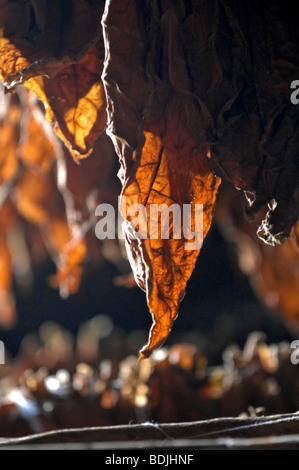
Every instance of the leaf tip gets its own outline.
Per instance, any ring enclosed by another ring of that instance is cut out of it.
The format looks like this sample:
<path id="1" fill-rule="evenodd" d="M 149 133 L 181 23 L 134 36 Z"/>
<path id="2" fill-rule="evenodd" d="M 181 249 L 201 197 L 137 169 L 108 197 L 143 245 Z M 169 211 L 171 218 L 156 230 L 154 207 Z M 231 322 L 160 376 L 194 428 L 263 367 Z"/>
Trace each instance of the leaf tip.
<path id="1" fill-rule="evenodd" d="M 153 351 L 149 350 L 146 346 L 144 348 L 139 351 L 139 357 L 137 361 L 137 363 L 139 363 L 146 359 L 147 359 L 151 356 L 152 352 Z"/>

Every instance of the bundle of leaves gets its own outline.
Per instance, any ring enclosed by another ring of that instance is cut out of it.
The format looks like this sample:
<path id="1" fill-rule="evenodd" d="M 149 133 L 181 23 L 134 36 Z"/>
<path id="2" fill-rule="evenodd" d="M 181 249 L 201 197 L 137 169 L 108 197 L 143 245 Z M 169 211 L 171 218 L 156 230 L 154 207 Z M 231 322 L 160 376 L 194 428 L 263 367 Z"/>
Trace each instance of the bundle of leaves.
<path id="1" fill-rule="evenodd" d="M 299 112 L 290 100 L 291 84 L 299 78 L 299 51 L 298 11 L 294 0 L 279 1 L 189 0 L 168 1 L 148 0 L 66 0 L 37 1 L 1 0 L 0 5 L 0 78 L 10 93 L 22 84 L 37 96 L 44 105 L 46 119 L 68 150 L 67 158 L 80 162 L 84 157 L 100 160 L 98 173 L 91 168 L 93 186 L 101 187 L 101 172 L 111 148 L 108 143 L 95 156 L 92 152 L 100 140 L 109 136 L 120 163 L 119 176 L 126 202 L 122 208 L 127 252 L 136 282 L 145 291 L 153 322 L 148 342 L 140 353 L 140 358 L 148 357 L 168 337 L 201 248 L 185 250 L 186 237 L 182 227 L 181 237 L 142 238 L 135 229 L 133 216 L 128 209 L 137 202 L 146 208 L 146 230 L 148 226 L 151 205 L 189 204 L 192 208 L 190 228 L 195 229 L 195 207 L 203 204 L 203 240 L 211 227 L 218 186 L 223 177 L 245 193 L 248 201 L 247 216 L 252 218 L 265 208 L 265 217 L 258 229 L 258 236 L 269 244 L 280 244 L 293 235 L 299 214 L 299 163 L 298 156 Z M 35 162 L 38 175 L 33 176 L 27 167 L 20 180 L 18 168 L 24 166 L 24 133 L 15 125 L 14 116 L 2 118 L 2 129 L 7 126 L 17 145 L 2 152 L 1 179 L 7 189 L 2 204 L 14 192 L 13 202 L 18 211 L 46 227 L 54 200 L 45 194 L 43 178 L 49 179 L 60 191 L 62 174 L 49 175 L 51 158 L 61 162 L 61 153 L 51 132 L 52 152 L 44 159 L 39 151 Z M 85 251 L 86 226 L 82 222 L 88 212 L 89 191 L 83 191 L 84 201 L 79 218 L 76 210 L 65 202 L 67 227 L 69 231 L 56 251 L 66 260 L 68 285 L 65 290 L 69 290 L 70 278 L 79 279 Z M 18 187 L 25 177 L 30 179 L 24 198 L 32 200 L 27 207 L 22 197 L 18 204 Z M 30 106 L 23 101 L 21 113 L 30 112 Z M 40 213 L 33 208 L 32 199 L 39 201 Z M 8 290 L 10 281 L 2 281 L 4 291 Z M 174 231 L 174 221 L 170 217 L 170 229 Z M 6 135 L 3 145 L 11 141 Z"/>

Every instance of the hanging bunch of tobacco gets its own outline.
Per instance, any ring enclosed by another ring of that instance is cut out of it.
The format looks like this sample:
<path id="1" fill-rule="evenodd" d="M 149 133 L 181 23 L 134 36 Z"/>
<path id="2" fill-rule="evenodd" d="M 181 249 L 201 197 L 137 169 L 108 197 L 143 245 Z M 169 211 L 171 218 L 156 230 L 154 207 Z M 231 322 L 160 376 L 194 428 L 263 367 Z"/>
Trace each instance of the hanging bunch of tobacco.
<path id="1" fill-rule="evenodd" d="M 7 245 L 7 235 L 19 221 L 19 216 L 39 230 L 57 263 L 57 283 L 62 293 L 74 292 L 79 286 L 82 264 L 88 251 L 87 234 L 92 231 L 95 206 L 109 197 L 105 189 L 114 157 L 118 156 L 124 222 L 123 227 L 128 256 L 136 282 L 145 292 L 153 321 L 148 343 L 141 351 L 141 358 L 149 356 L 168 336 L 201 248 L 186 249 L 187 237 L 182 224 L 179 236 L 162 237 L 161 229 L 156 237 L 142 237 L 134 224 L 134 214 L 129 210 L 135 203 L 144 206 L 144 227 L 149 234 L 150 210 L 153 205 L 170 207 L 175 204 L 182 209 L 189 204 L 191 233 L 195 231 L 196 207 L 202 206 L 202 241 L 210 229 L 219 182 L 225 178 L 247 196 L 246 216 L 253 218 L 264 210 L 264 218 L 258 229 L 258 236 L 272 246 L 293 237 L 299 214 L 299 112 L 290 99 L 290 85 L 299 77 L 297 12 L 294 1 L 271 1 L 197 0 L 192 1 L 126 0 L 12 1 L 0 1 L 0 77 L 9 95 L 9 104 L 1 119 L 1 233 L 0 253 L 2 265 L 1 291 L 9 293 L 11 282 L 11 262 Z M 170 235 L 174 233 L 174 220 L 170 217 Z"/>

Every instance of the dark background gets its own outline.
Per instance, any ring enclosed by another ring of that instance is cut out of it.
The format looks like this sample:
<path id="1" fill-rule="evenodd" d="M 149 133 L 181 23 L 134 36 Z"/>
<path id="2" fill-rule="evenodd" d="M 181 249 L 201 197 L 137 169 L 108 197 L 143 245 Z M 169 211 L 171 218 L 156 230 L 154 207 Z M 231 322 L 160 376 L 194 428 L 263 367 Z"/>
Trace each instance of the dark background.
<path id="1" fill-rule="evenodd" d="M 180 306 L 180 312 L 166 345 L 170 345 L 176 342 L 189 342 L 199 344 L 212 362 L 219 362 L 224 348 L 233 343 L 243 345 L 249 333 L 258 330 L 266 332 L 268 342 L 276 342 L 293 337 L 275 312 L 269 312 L 256 298 L 246 277 L 238 270 L 230 248 L 223 238 L 216 224 L 213 224 L 204 244 L 192 276 L 187 286 L 186 294 Z M 29 294 L 19 293 L 16 287 L 16 305 L 19 317 L 15 326 L 10 331 L 0 330 L 0 337 L 4 341 L 6 349 L 13 356 L 17 355 L 23 337 L 29 333 L 37 332 L 40 325 L 47 321 L 57 322 L 75 335 L 83 322 L 99 314 L 108 315 L 112 320 L 115 328 L 121 329 L 125 335 L 137 331 L 141 338 L 146 339 L 151 323 L 151 318 L 146 303 L 145 293 L 138 288 L 117 287 L 112 280 L 119 274 L 115 266 L 106 262 L 101 266 L 87 265 L 79 292 L 65 300 L 60 297 L 58 291 L 49 286 L 48 277 L 55 272 L 55 265 L 48 258 L 34 270 L 34 290 Z"/>

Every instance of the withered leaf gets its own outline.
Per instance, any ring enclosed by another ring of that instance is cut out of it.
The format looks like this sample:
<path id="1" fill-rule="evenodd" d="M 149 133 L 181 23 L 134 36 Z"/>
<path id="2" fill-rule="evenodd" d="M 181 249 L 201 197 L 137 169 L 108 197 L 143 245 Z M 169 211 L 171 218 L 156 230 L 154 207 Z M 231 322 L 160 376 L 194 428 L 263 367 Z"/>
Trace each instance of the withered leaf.
<path id="1" fill-rule="evenodd" d="M 186 214 L 180 213 L 179 228 L 177 222 L 170 218 L 169 231 L 169 238 L 164 239 L 162 232 L 165 228 L 160 220 L 159 227 L 160 233 L 155 237 L 150 236 L 153 220 L 151 210 L 154 205 L 165 204 L 168 208 L 177 203 L 182 210 L 184 204 L 188 204 L 192 207 L 191 218 L 191 227 L 193 233 L 199 229 L 195 227 L 195 219 L 200 215 L 195 213 L 196 204 L 202 204 L 202 233 L 201 241 L 205 238 L 211 224 L 214 205 L 219 181 L 208 169 L 206 174 L 196 174 L 190 170 L 182 172 L 171 166 L 173 156 L 168 148 L 163 148 L 160 138 L 149 133 L 145 133 L 146 138 L 141 157 L 134 179 L 124 189 L 122 194 L 126 197 L 127 211 L 136 203 L 145 205 L 147 217 L 146 233 L 148 234 L 146 239 L 134 239 L 134 232 L 129 223 L 131 217 L 127 215 L 128 222 L 124 224 L 128 249 L 136 281 L 140 287 L 146 291 L 148 304 L 153 317 L 153 325 L 151 329 L 149 342 L 140 353 L 141 359 L 150 355 L 152 351 L 164 343 L 178 314 L 179 304 L 184 296 L 186 285 L 194 269 L 197 258 L 201 248 L 201 243 L 196 247 L 195 240 L 192 245 L 184 232 L 183 219 Z M 190 243 L 191 249 L 185 246 Z M 179 229 L 179 233 L 173 233 Z"/>
<path id="2" fill-rule="evenodd" d="M 76 158 L 81 158 L 90 154 L 99 135 L 105 130 L 107 118 L 106 115 L 106 100 L 102 83 L 99 79 L 102 68 L 102 60 L 99 56 L 98 47 L 94 45 L 77 64 L 73 65 L 67 66 L 52 79 L 44 79 L 43 84 L 49 107 L 55 116 L 56 124 L 55 128 L 58 136 L 64 141 L 72 155 Z"/>
<path id="3" fill-rule="evenodd" d="M 106 121 L 105 98 L 103 87 L 99 78 L 102 70 L 103 50 L 100 22 L 104 6 L 104 1 L 89 2 L 85 0 L 80 0 L 76 2 L 72 1 L 65 5 L 58 1 L 38 3 L 34 1 L 30 2 L 0 2 L 0 78 L 8 88 L 22 83 L 35 92 L 44 104 L 48 121 L 55 123 L 58 135 L 63 139 L 75 157 L 88 155 L 100 133 L 105 129 Z M 11 21 L 14 14 L 14 22 Z"/>
<path id="4" fill-rule="evenodd" d="M 268 2 L 246 2 L 246 8 L 239 8 L 239 4 L 232 2 L 224 2 L 222 6 L 217 2 L 210 2 L 208 14 L 213 14 L 213 21 L 206 22 L 207 15 L 206 6 L 199 3 L 196 9 L 196 27 L 191 29 L 192 23 L 188 24 L 188 32 L 192 32 L 195 40 L 193 44 L 197 49 L 193 62 L 188 61 L 195 73 L 198 94 L 212 117 L 211 135 L 213 140 L 212 151 L 212 160 L 214 165 L 220 167 L 229 180 L 247 193 L 249 205 L 246 212 L 250 218 L 256 217 L 261 209 L 266 208 L 267 214 L 258 231 L 258 236 L 270 244 L 281 243 L 287 239 L 299 215 L 298 184 L 299 179 L 298 166 L 299 119 L 298 110 L 290 101 L 290 84 L 299 77 L 298 45 L 299 41 L 298 25 L 298 13 L 292 0 L 287 0 L 283 7 L 280 1 Z M 200 72 L 205 62 L 210 68 L 207 74 Z M 207 93 L 208 79 L 213 79 Z M 212 62 L 208 57 L 209 52 L 213 58 Z"/>
<path id="5" fill-rule="evenodd" d="M 235 249 L 236 257 L 240 269 L 248 278 L 253 290 L 260 301 L 271 311 L 279 314 L 286 324 L 295 332 L 299 332 L 299 317 L 298 313 L 299 293 L 298 289 L 299 281 L 299 249 L 296 239 L 296 227 L 298 230 L 298 222 L 291 232 L 289 237 L 284 243 L 273 246 L 266 244 L 256 236 L 255 225 L 243 218 L 243 202 L 232 188 L 226 187 L 223 191 L 215 215 L 215 221 L 230 244 Z M 263 217 L 262 213 L 259 218 Z"/>
<path id="6" fill-rule="evenodd" d="M 78 290 L 80 283 L 84 260 L 86 256 L 86 241 L 84 237 L 74 239 L 71 223 L 72 216 L 68 211 L 57 183 L 56 164 L 57 152 L 62 150 L 55 140 L 56 138 L 51 128 L 43 120 L 43 114 L 39 111 L 38 104 L 32 102 L 32 94 L 28 93 L 23 100 L 26 102 L 22 128 L 23 132 L 18 152 L 24 167 L 14 187 L 13 198 L 18 211 L 27 221 L 36 225 L 40 228 L 47 248 L 57 267 L 56 287 L 60 288 L 60 293 L 64 297 Z M 51 282 L 54 286 L 54 277 Z"/>
<path id="7" fill-rule="evenodd" d="M 244 191 L 248 199 L 247 215 L 254 218 L 262 208 L 266 212 L 258 231 L 258 236 L 269 244 L 282 243 L 289 237 L 299 216 L 299 173 L 298 158 L 299 116 L 296 107 L 290 101 L 290 83 L 299 77 L 298 45 L 299 41 L 298 18 L 295 2 L 288 0 L 282 5 L 279 0 L 261 2 L 256 0 L 242 4 L 226 0 L 161 2 L 157 0 L 107 0 L 102 22 L 105 48 L 102 41 L 100 19 L 104 9 L 104 1 L 69 1 L 23 1 L 0 2 L 0 76 L 8 88 L 24 82 L 45 104 L 48 120 L 56 124 L 56 131 L 75 158 L 89 155 L 98 137 L 107 125 L 107 132 L 112 139 L 121 164 L 119 175 L 127 210 L 136 202 L 145 206 L 148 226 L 151 205 L 176 203 L 181 210 L 185 204 L 203 203 L 204 237 L 210 226 L 219 180 L 213 170 Z M 164 342 L 177 315 L 178 306 L 200 250 L 183 250 L 185 239 L 146 239 L 132 234 L 132 217 L 124 210 L 128 252 L 137 283 L 146 291 L 148 303 L 154 320 L 149 342 L 141 352 L 141 359 Z M 23 214 L 41 221 L 44 229 L 51 220 L 53 235 L 63 219 L 61 234 L 67 233 L 66 218 L 46 203 L 47 185 L 52 186 L 51 177 L 33 152 L 32 159 L 39 161 L 44 187 L 37 183 L 35 195 L 28 187 L 37 176 L 31 165 L 19 178 L 14 198 L 18 201 L 18 190 L 27 194 L 19 207 Z M 9 162 L 3 168 L 4 179 L 10 181 L 15 170 Z M 70 267 L 86 251 L 78 244 L 78 253 L 70 256 Z M 30 153 L 23 142 L 23 162 Z M 63 193 L 65 203 L 68 194 L 66 189 Z"/>
<path id="8" fill-rule="evenodd" d="M 57 267 L 57 271 L 56 275 L 52 276 L 50 280 L 52 286 L 58 288 L 62 297 L 65 298 L 77 292 L 80 285 L 83 267 L 87 252 L 86 239 L 81 239 L 77 240 L 73 238 L 66 218 L 52 217 L 45 226 L 42 227 L 42 232 L 45 238 L 49 252 L 51 253 Z"/>
<path id="9" fill-rule="evenodd" d="M 116 175 L 117 167 L 117 159 L 111 139 L 103 132 L 94 144 L 92 152 L 88 158 L 81 160 L 79 165 L 71 158 L 67 149 L 61 149 L 62 153 L 58 160 L 58 174 L 59 188 L 64 197 L 65 203 L 69 213 L 70 221 L 72 227 L 77 225 L 79 230 L 84 232 L 86 226 L 89 230 L 95 221 L 95 208 L 101 203 L 110 203 L 117 207 L 117 201 L 120 185 Z"/>
<path id="10" fill-rule="evenodd" d="M 15 97 L 7 95 L 5 102 L 2 106 L 8 107 L 8 112 L 3 115 L 0 121 L 0 197 L 0 206 L 6 198 L 13 180 L 15 177 L 18 170 L 19 164 L 17 156 L 17 151 L 19 139 L 20 127 L 20 117 L 21 119 L 20 109 L 17 102 L 15 102 Z"/>
<path id="11" fill-rule="evenodd" d="M 178 314 L 178 308 L 185 292 L 186 284 L 192 273 L 200 248 L 187 251 L 185 247 L 186 240 L 181 229 L 180 238 L 163 239 L 161 232 L 155 239 L 150 237 L 150 209 L 153 204 L 178 204 L 181 209 L 185 205 L 203 204 L 203 239 L 210 228 L 217 189 L 220 181 L 210 170 L 207 154 L 209 145 L 200 142 L 200 134 L 195 131 L 189 113 L 200 121 L 199 109 L 187 88 L 185 101 L 179 90 L 179 82 L 190 88 L 190 78 L 184 66 L 176 75 L 167 49 L 177 47 L 176 28 L 168 30 L 161 39 L 165 41 L 165 54 L 163 58 L 165 69 L 165 75 L 163 81 L 157 76 L 145 77 L 144 66 L 153 73 L 157 53 L 154 49 L 156 44 L 152 45 L 151 53 L 147 53 L 148 44 L 145 43 L 140 23 L 142 14 L 135 1 L 127 1 L 125 10 L 121 1 L 110 1 L 103 20 L 105 45 L 107 53 L 103 75 L 108 101 L 108 131 L 112 137 L 121 162 L 120 176 L 123 186 L 122 194 L 125 198 L 126 207 L 122 208 L 125 219 L 124 227 L 128 253 L 137 284 L 146 291 L 148 304 L 153 318 L 153 322 L 148 343 L 140 352 L 140 359 L 147 357 L 158 347 L 164 343 Z M 142 204 L 146 209 L 146 238 L 136 235 L 131 223 L 132 219 L 128 213 L 129 208 L 135 203 Z M 192 222 L 194 230 L 194 212 L 192 212 Z"/>
<path id="12" fill-rule="evenodd" d="M 7 240 L 7 233 L 16 223 L 17 217 L 9 200 L 2 205 L 0 212 L 0 325 L 6 328 L 10 327 L 15 323 L 17 314 L 16 313 L 15 302 L 13 292 L 13 272 L 11 255 Z"/>
<path id="13" fill-rule="evenodd" d="M 75 239 L 71 227 L 72 214 L 69 213 L 70 207 L 66 207 L 64 200 L 57 183 L 57 169 L 56 164 L 57 152 L 61 150 L 61 146 L 51 127 L 46 121 L 33 93 L 19 88 L 8 108 L 7 118 L 2 124 L 10 127 L 3 127 L 2 140 L 4 144 L 7 140 L 6 133 L 15 138 L 10 142 L 10 151 L 3 153 L 3 178 L 7 176 L 7 170 L 12 158 L 18 170 L 11 182 L 10 188 L 3 196 L 5 201 L 0 213 L 3 218 L 7 217 L 7 223 L 3 223 L 3 241 L 8 235 L 6 229 L 9 218 L 4 210 L 7 204 L 12 201 L 16 211 L 16 217 L 37 227 L 41 231 L 48 253 L 53 259 L 57 267 L 57 285 L 63 296 L 76 292 L 80 284 L 84 261 L 86 254 L 86 241 L 83 236 Z M 4 242 L 3 243 L 3 260 L 6 260 L 5 270 L 3 266 L 3 275 L 9 276 L 8 256 L 5 259 Z M 12 124 L 16 134 L 12 135 L 10 131 Z M 75 164 L 69 154 L 69 159 Z"/>

